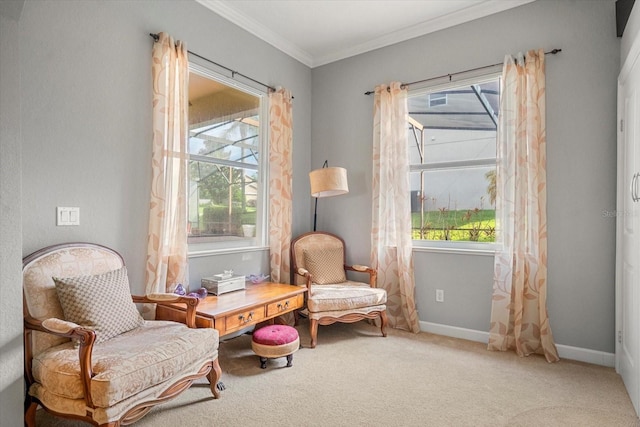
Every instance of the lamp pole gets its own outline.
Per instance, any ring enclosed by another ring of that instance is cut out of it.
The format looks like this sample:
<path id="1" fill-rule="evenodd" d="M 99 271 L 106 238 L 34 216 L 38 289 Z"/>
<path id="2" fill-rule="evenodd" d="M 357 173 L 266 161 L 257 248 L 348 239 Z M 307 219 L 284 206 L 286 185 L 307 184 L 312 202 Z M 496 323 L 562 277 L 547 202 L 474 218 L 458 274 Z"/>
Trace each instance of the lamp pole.
<path id="1" fill-rule="evenodd" d="M 315 197 L 314 219 L 314 225 L 313 229 L 314 233 L 316 231 L 317 219 L 317 213 L 318 197 Z M 328 160 L 325 160 L 322 166 L 322 168 L 327 168 L 328 166 Z"/>

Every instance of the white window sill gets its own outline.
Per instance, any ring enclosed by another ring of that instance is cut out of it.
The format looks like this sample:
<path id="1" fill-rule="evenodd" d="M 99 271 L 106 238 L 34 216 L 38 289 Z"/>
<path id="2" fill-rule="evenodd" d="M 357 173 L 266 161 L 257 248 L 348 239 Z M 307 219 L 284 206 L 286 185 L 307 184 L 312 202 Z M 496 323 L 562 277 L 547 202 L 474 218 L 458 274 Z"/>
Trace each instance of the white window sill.
<path id="1" fill-rule="evenodd" d="M 252 246 L 248 247 L 243 247 L 225 248 L 213 249 L 193 250 L 189 250 L 188 254 L 188 258 L 192 258 L 205 257 L 215 255 L 233 254 L 253 252 L 268 251 L 270 247 L 261 247 Z"/>
<path id="2" fill-rule="evenodd" d="M 457 244 L 437 245 L 417 245 L 413 244 L 413 252 L 427 252 L 445 254 L 461 254 L 465 255 L 488 256 L 493 257 L 498 249 L 497 245 L 487 245 L 483 247 L 475 248 L 463 244 L 461 245 Z"/>

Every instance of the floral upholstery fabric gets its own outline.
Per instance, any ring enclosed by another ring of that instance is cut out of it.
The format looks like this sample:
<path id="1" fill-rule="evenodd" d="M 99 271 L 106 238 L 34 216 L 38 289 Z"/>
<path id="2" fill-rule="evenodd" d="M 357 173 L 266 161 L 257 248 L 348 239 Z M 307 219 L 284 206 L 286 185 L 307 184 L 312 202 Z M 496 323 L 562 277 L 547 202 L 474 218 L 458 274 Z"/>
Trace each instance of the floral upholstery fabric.
<path id="1" fill-rule="evenodd" d="M 312 292 L 308 298 L 307 307 L 310 312 L 342 311 L 363 308 L 373 306 L 384 305 L 387 300 L 387 295 L 385 289 L 371 288 L 369 285 L 356 282 L 345 282 L 347 283 L 316 286 L 312 286 Z"/>
<path id="2" fill-rule="evenodd" d="M 46 405 L 47 408 L 56 412 L 66 414 L 74 414 L 80 416 L 86 415 L 87 411 L 92 412 L 93 419 L 101 425 L 120 418 L 124 413 L 139 404 L 153 400 L 172 385 L 174 381 L 166 381 L 160 384 L 155 385 L 112 406 L 105 408 L 99 407 L 92 409 L 87 407 L 84 399 L 70 399 L 62 397 L 50 392 L 38 383 L 34 383 L 29 390 L 29 394 L 37 398 Z M 204 364 L 217 357 L 217 352 L 212 352 L 207 358 L 200 360 L 193 364 L 183 371 L 183 377 L 197 374 Z"/>
<path id="3" fill-rule="evenodd" d="M 90 328 L 96 332 L 96 343 L 100 343 L 120 334 L 141 326 L 145 322 L 132 301 L 126 267 L 96 275 L 80 276 L 65 278 L 54 278 L 57 294 L 64 313 L 64 319 L 82 326 Z"/>
<path id="4" fill-rule="evenodd" d="M 118 269 L 124 265 L 122 258 L 116 253 L 106 248 L 101 248 L 94 246 L 86 247 L 78 246 L 61 248 L 43 257 L 37 258 L 23 266 L 23 288 L 25 307 L 32 317 L 42 320 L 50 318 L 64 319 L 63 310 L 58 299 L 53 277 L 70 277 L 99 274 Z M 32 333 L 33 345 L 34 355 L 48 348 L 69 341 L 65 338 L 56 337 L 52 335 L 36 331 Z"/>
<path id="5" fill-rule="evenodd" d="M 95 406 L 106 408 L 137 394 L 151 387 L 168 381 L 176 376 L 183 377 L 185 369 L 199 361 L 201 367 L 204 359 L 212 360 L 216 358 L 219 338 L 217 330 L 211 328 L 201 329 L 191 329 L 182 324 L 162 321 L 146 321 L 143 326 L 120 335 L 102 343 L 94 345 L 92 359 L 94 375 L 91 386 Z M 49 349 L 35 356 L 33 360 L 33 376 L 40 385 L 30 392 L 39 396 L 43 393 L 65 399 L 82 399 L 83 395 L 78 358 L 78 349 L 74 348 L 72 343 L 68 342 Z"/>
<path id="6" fill-rule="evenodd" d="M 27 414 L 39 405 L 64 416 L 69 415 L 88 420 L 97 425 L 104 425 L 124 420 L 128 423 L 144 414 L 144 410 L 175 394 L 174 386 L 188 387 L 193 380 L 205 376 L 211 381 L 218 380 L 220 372 L 218 356 L 219 333 L 213 328 L 192 329 L 181 323 L 143 320 L 141 326 L 100 343 L 94 343 L 91 355 L 92 376 L 90 382 L 91 402 L 87 401 L 81 380 L 78 347 L 67 338 L 27 329 L 30 340 L 26 341 L 25 364 L 28 382 Z M 43 328 L 51 332 L 66 333 L 79 326 L 64 319 L 64 312 L 59 300 L 53 277 L 63 278 L 100 275 L 120 269 L 123 274 L 124 261 L 118 253 L 104 246 L 88 243 L 70 243 L 45 248 L 25 257 L 23 261 L 23 288 L 25 316 L 40 320 Z M 122 289 L 129 292 L 125 302 L 133 304 L 127 283 Z M 99 292 L 99 299 L 105 299 L 104 292 Z M 217 397 L 214 382 L 211 391 Z"/>
<path id="7" fill-rule="evenodd" d="M 346 281 L 346 276 L 344 268 L 344 251 L 342 247 L 304 249 L 304 259 L 306 268 L 312 276 L 313 282 L 319 284 L 331 284 L 342 283 Z"/>

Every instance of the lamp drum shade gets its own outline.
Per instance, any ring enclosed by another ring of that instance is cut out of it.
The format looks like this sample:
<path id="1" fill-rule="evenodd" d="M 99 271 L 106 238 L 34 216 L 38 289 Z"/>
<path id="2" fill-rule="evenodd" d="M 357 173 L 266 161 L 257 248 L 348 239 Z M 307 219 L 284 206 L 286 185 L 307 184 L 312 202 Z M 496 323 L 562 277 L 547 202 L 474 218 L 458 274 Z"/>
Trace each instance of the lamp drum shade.
<path id="1" fill-rule="evenodd" d="M 325 167 L 323 168 L 314 170 L 309 173 L 311 190 L 312 197 L 320 198 L 340 195 L 348 193 L 347 173 L 346 169 L 339 167 Z"/>

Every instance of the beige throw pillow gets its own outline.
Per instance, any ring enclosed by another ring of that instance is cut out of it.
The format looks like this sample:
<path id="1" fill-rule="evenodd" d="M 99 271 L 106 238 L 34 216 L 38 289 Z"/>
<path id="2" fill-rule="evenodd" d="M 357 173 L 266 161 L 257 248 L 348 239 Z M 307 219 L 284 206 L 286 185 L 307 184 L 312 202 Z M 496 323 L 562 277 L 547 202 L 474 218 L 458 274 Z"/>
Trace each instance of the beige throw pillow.
<path id="1" fill-rule="evenodd" d="M 120 334 L 144 325 L 144 321 L 132 300 L 127 274 L 126 266 L 120 269 L 111 271 L 99 275 L 64 278 L 53 278 L 60 303 L 66 320 L 82 326 L 92 328 L 96 333 L 96 343 L 100 343 Z"/>
<path id="2" fill-rule="evenodd" d="M 306 268 L 312 276 L 313 283 L 322 284 L 342 283 L 346 281 L 346 277 L 344 269 L 344 257 L 343 248 L 336 247 L 334 248 L 318 248 L 311 250 L 304 250 L 304 258 Z"/>

